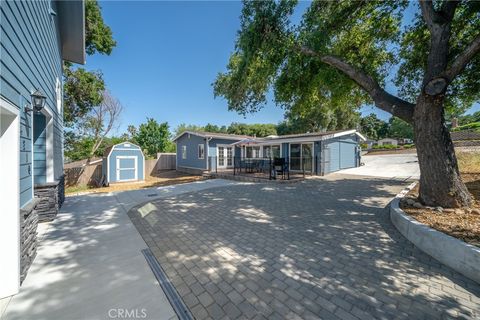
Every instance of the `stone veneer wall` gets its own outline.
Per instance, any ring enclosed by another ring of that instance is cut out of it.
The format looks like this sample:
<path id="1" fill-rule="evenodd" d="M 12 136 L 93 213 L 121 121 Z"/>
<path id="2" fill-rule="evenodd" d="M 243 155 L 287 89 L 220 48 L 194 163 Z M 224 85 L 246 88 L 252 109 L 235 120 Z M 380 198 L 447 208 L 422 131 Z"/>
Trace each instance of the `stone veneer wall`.
<path id="1" fill-rule="evenodd" d="M 64 202 L 65 198 L 65 176 L 63 175 L 59 178 L 58 183 L 58 208 L 61 208 Z"/>
<path id="2" fill-rule="evenodd" d="M 33 199 L 32 201 L 20 210 L 20 248 L 21 252 L 20 257 L 20 282 L 23 282 L 27 274 L 28 270 L 34 259 L 36 255 L 37 249 L 37 236 L 38 216 L 35 208 L 38 203 L 38 199 Z"/>
<path id="3" fill-rule="evenodd" d="M 39 222 L 53 221 L 56 216 L 58 212 L 59 206 L 59 181 L 54 182 L 41 185 L 35 185 L 34 192 L 35 197 L 38 198 L 39 201 L 36 207 Z"/>

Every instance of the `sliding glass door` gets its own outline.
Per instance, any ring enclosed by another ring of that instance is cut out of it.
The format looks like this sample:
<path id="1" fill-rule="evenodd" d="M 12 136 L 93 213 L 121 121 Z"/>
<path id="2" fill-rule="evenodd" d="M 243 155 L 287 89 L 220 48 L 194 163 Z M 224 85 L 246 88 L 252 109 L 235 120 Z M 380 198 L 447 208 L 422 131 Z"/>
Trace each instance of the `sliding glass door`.
<path id="1" fill-rule="evenodd" d="M 295 171 L 300 171 L 304 170 L 307 172 L 313 172 L 313 143 L 300 143 L 296 144 L 291 143 L 290 146 L 290 170 Z"/>

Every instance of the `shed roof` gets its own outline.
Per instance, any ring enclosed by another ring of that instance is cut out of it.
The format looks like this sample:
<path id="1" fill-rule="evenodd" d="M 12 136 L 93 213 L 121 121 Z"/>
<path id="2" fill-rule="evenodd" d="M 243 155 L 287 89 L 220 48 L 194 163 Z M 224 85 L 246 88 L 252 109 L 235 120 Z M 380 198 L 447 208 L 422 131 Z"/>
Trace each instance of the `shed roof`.
<path id="1" fill-rule="evenodd" d="M 125 141 L 114 145 L 112 145 L 105 149 L 103 156 L 106 157 L 108 157 L 111 152 L 111 150 L 115 147 L 119 145 L 125 144 L 126 143 L 137 147 L 141 150 L 140 146 L 137 145 L 128 141 Z"/>

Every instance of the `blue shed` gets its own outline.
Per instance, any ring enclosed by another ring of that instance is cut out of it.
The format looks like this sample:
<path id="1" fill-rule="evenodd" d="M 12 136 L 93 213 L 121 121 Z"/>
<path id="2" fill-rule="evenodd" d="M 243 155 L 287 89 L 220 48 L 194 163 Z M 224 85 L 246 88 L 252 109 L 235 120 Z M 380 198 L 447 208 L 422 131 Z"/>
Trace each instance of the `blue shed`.
<path id="1" fill-rule="evenodd" d="M 141 181 L 145 179 L 145 157 L 140 147 L 130 142 L 125 142 L 111 146 L 105 150 L 102 165 L 102 171 L 108 183 Z"/>

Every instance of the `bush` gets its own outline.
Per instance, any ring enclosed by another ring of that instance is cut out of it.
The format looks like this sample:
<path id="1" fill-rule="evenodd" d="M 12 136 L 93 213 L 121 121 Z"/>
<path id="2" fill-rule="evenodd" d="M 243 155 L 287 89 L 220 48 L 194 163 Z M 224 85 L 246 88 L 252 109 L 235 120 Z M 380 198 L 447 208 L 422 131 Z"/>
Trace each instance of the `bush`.
<path id="1" fill-rule="evenodd" d="M 386 144 L 382 145 L 377 145 L 373 146 L 373 149 L 397 149 L 398 147 L 398 146 L 391 144 Z"/>
<path id="2" fill-rule="evenodd" d="M 361 143 L 360 146 L 362 150 L 367 150 L 368 148 L 368 144 L 364 143 Z"/>
<path id="3" fill-rule="evenodd" d="M 452 129 L 452 131 L 462 131 L 469 130 L 480 131 L 480 122 L 474 122 L 460 126 L 457 127 Z"/>
<path id="4" fill-rule="evenodd" d="M 416 147 L 415 146 L 415 144 L 406 144 L 402 146 L 404 147 L 402 148 L 408 149 Z"/>

